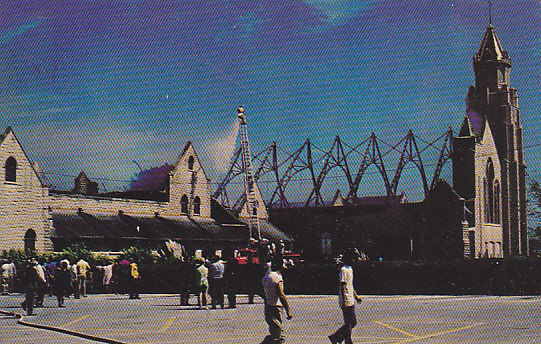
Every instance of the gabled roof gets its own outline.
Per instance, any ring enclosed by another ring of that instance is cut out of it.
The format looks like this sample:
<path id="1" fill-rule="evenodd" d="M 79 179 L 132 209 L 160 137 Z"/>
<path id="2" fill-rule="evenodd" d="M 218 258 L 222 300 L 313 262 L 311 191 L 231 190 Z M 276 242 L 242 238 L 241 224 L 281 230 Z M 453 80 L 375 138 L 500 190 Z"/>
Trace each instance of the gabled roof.
<path id="1" fill-rule="evenodd" d="M 504 51 L 495 32 L 493 25 L 489 25 L 486 30 L 485 34 L 478 52 L 476 56 L 476 61 L 504 61 L 509 62 L 509 59 L 507 51 Z"/>
<path id="2" fill-rule="evenodd" d="M 269 221 L 264 219 L 260 219 L 259 223 L 259 227 L 260 233 L 262 238 L 265 238 L 272 242 L 277 242 L 281 241 L 286 242 L 293 242 L 294 240 L 290 236 L 283 232 L 274 225 Z"/>
<path id="3" fill-rule="evenodd" d="M 465 117 L 458 135 L 458 137 L 469 137 L 473 136 L 471 125 L 469 120 L 467 116 L 465 116 Z"/>
<path id="4" fill-rule="evenodd" d="M 432 190 L 430 191 L 425 199 L 425 202 L 435 200 L 446 199 L 442 197 L 444 195 L 458 201 L 463 199 L 451 186 L 448 182 L 440 178 Z"/>
<path id="5" fill-rule="evenodd" d="M 181 153 L 177 159 L 173 166 L 174 166 L 173 171 L 175 170 L 182 159 L 190 149 L 190 147 L 193 151 L 193 154 L 196 156 L 198 161 L 200 161 L 197 153 L 191 141 L 187 141 Z M 199 164 L 201 169 L 206 177 L 208 176 L 202 164 L 200 162 Z"/>
<path id="6" fill-rule="evenodd" d="M 21 149 L 26 159 L 40 182 L 41 186 L 47 186 L 48 183 L 44 177 L 43 173 L 41 171 L 37 171 L 36 169 L 37 165 L 33 164 L 29 158 L 17 137 L 14 132 L 10 126 L 8 126 L 3 134 L 0 134 L 0 143 L 1 145 L 10 133 L 11 133 L 15 139 L 17 143 Z"/>

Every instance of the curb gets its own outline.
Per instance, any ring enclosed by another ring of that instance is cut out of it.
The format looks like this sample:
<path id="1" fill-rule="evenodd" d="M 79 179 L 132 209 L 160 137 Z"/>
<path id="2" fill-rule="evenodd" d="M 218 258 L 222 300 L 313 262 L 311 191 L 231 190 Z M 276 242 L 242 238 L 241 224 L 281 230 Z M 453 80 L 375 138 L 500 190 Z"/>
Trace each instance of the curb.
<path id="1" fill-rule="evenodd" d="M 23 315 L 18 313 L 0 310 L 0 314 L 12 316 L 18 319 L 17 323 L 25 326 L 31 327 L 53 331 L 70 335 L 99 342 L 113 344 L 127 344 L 127 343 L 108 338 L 104 338 L 79 332 L 61 328 L 45 325 L 38 324 L 25 321 Z"/>

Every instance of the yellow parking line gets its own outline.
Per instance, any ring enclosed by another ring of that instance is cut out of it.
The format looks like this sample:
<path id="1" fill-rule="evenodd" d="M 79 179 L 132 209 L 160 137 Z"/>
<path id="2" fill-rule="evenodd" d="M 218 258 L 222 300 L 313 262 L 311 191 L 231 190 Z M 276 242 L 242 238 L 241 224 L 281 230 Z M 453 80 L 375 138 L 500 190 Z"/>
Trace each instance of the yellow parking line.
<path id="1" fill-rule="evenodd" d="M 161 332 L 165 332 L 166 331 L 171 327 L 173 323 L 176 319 L 177 318 L 173 317 L 169 319 L 166 324 L 162 327 Z"/>
<path id="2" fill-rule="evenodd" d="M 431 338 L 448 334 L 463 330 L 472 328 L 480 325 L 484 325 L 484 323 L 476 323 L 478 324 L 474 324 L 462 327 L 449 330 L 423 336 L 419 336 L 415 338 L 412 338 L 397 342 L 396 344 L 399 344 L 408 343 L 420 340 Z"/>
<path id="3" fill-rule="evenodd" d="M 87 318 L 91 317 L 91 315 L 86 315 L 84 316 L 79 318 L 75 320 L 62 325 L 61 326 L 63 327 L 67 327 L 78 322 Z"/>
<path id="4" fill-rule="evenodd" d="M 377 321 L 375 321 L 373 322 L 382 326 L 398 332 L 406 335 L 410 337 L 419 338 L 419 336 L 413 334 L 400 329 L 390 325 Z"/>

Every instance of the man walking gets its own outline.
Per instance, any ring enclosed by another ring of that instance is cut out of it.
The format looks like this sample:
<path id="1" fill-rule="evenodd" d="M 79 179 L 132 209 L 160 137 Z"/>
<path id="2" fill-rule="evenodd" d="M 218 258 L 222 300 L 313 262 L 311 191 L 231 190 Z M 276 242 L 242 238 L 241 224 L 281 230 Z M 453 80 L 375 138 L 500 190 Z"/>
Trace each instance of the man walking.
<path id="1" fill-rule="evenodd" d="M 77 287 L 80 296 L 85 297 L 87 296 L 86 284 L 87 276 L 88 273 L 91 269 L 90 264 L 83 259 L 81 259 L 76 263 L 77 283 Z"/>
<path id="2" fill-rule="evenodd" d="M 45 260 L 41 257 L 37 264 L 35 267 L 36 270 L 39 278 L 38 281 L 37 286 L 35 303 L 35 307 L 43 307 L 44 297 L 48 286 L 47 284 L 45 264 Z"/>
<path id="3" fill-rule="evenodd" d="M 358 251 L 355 249 L 348 249 L 343 255 L 342 261 L 343 263 L 339 275 L 340 288 L 339 289 L 339 304 L 343 314 L 344 320 L 344 325 L 338 329 L 335 333 L 329 336 L 329 340 L 334 344 L 345 342 L 345 344 L 352 344 L 351 334 L 353 328 L 357 325 L 354 307 L 355 301 L 362 302 L 361 297 L 357 295 L 353 285 L 353 272 L 352 265 L 355 259 L 358 258 Z"/>
<path id="4" fill-rule="evenodd" d="M 289 321 L 292 317 L 287 299 L 284 293 L 283 279 L 281 273 L 284 268 L 283 261 L 282 259 L 273 259 L 271 266 L 271 270 L 263 277 L 262 282 L 265 294 L 265 309 L 264 307 L 265 320 L 269 327 L 269 334 L 262 343 L 284 343 L 284 337 L 282 331 L 282 325 L 281 308 L 283 307 L 286 312 L 287 318 Z"/>
<path id="5" fill-rule="evenodd" d="M 27 264 L 25 268 L 25 279 L 26 289 L 25 300 L 21 303 L 21 307 L 26 311 L 28 316 L 33 315 L 34 301 L 35 294 L 37 289 L 37 284 L 40 278 L 38 272 L 37 264 L 38 265 L 37 259 L 33 258 L 28 260 Z"/>

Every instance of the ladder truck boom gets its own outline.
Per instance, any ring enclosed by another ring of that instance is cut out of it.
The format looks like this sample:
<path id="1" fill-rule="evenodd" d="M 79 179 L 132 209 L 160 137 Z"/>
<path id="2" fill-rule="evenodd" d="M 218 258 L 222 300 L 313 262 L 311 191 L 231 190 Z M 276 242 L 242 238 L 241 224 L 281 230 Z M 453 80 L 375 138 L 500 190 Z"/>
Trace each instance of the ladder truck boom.
<path id="1" fill-rule="evenodd" d="M 250 239 L 261 240 L 260 234 L 259 219 L 257 211 L 258 207 L 255 191 L 251 157 L 247 129 L 247 125 L 245 111 L 240 105 L 237 111 L 237 113 L 240 125 L 239 130 L 241 138 L 241 148 L 242 166 L 244 173 L 244 183 L 246 200 L 245 207 L 248 217 L 248 222 L 250 233 Z"/>

